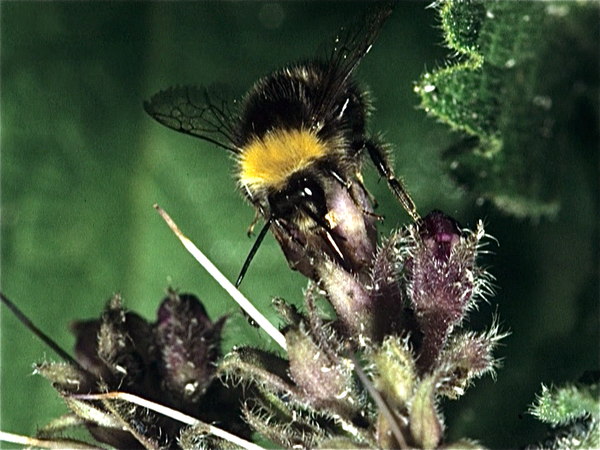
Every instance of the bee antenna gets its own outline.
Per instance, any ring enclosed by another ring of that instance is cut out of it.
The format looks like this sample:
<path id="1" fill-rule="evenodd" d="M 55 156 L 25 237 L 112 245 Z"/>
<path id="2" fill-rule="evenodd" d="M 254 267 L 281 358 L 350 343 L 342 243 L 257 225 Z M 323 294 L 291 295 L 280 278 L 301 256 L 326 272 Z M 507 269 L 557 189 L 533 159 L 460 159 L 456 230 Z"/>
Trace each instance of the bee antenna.
<path id="1" fill-rule="evenodd" d="M 235 286 L 237 289 L 240 285 L 248 269 L 250 264 L 254 257 L 258 249 L 265 237 L 273 221 L 271 216 L 265 223 L 265 224 L 262 228 L 252 248 L 246 259 L 242 268 L 235 284 Z"/>
<path id="2" fill-rule="evenodd" d="M 56 353 L 64 360 L 85 372 L 85 369 L 70 355 L 64 350 L 53 340 L 36 326 L 10 299 L 0 292 L 0 299 L 11 311 L 17 318 L 22 323 Z"/>

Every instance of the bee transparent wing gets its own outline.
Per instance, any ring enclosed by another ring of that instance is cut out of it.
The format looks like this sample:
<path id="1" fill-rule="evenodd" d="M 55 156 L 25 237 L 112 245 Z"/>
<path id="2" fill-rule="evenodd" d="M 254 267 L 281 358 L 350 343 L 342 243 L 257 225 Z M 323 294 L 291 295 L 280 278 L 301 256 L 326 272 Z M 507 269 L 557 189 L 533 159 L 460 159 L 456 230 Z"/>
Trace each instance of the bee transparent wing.
<path id="1" fill-rule="evenodd" d="M 330 109 L 338 93 L 352 74 L 362 59 L 370 50 L 385 22 L 392 13 L 395 2 L 377 2 L 373 10 L 369 12 L 357 26 L 341 29 L 336 36 L 329 59 L 329 66 L 324 85 L 323 96 L 320 107 L 322 113 Z"/>
<path id="2" fill-rule="evenodd" d="M 185 86 L 178 86 L 169 88 L 156 94 L 148 101 L 144 101 L 144 108 L 147 113 L 161 124 L 176 131 L 202 139 L 234 153 L 239 153 L 239 149 L 235 145 L 235 137 L 234 116 L 230 110 L 228 102 L 220 97 L 213 100 L 214 95 L 207 89 Z"/>

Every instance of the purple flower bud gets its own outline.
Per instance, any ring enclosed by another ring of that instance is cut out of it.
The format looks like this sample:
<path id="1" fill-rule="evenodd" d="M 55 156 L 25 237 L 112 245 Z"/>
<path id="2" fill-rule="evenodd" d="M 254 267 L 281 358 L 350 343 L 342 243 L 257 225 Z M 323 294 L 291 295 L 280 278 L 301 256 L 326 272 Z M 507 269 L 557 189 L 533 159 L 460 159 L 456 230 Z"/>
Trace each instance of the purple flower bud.
<path id="1" fill-rule="evenodd" d="M 440 211 L 434 210 L 423 219 L 423 223 L 419 231 L 424 244 L 429 248 L 436 259 L 442 261 L 446 261 L 450 258 L 451 249 L 459 243 L 461 232 L 459 224 L 452 218 Z"/>
<path id="2" fill-rule="evenodd" d="M 175 398 L 188 402 L 194 402 L 204 393 L 215 375 L 215 363 L 220 354 L 219 347 L 222 327 L 227 317 L 223 317 L 213 324 L 208 317 L 203 306 L 195 296 L 188 294 L 178 295 L 174 292 L 170 292 L 161 305 L 157 314 L 158 319 L 155 328 L 156 343 L 161 354 L 163 383 Z"/>
<path id="3" fill-rule="evenodd" d="M 110 306 L 104 311 L 98 335 L 98 354 L 100 358 L 107 366 L 112 376 L 105 379 L 110 386 L 119 386 L 123 390 L 126 386 L 138 392 L 144 391 L 141 386 L 150 381 L 146 376 L 150 375 L 146 369 L 151 365 L 155 358 L 153 353 L 154 345 L 150 324 L 143 318 L 134 312 L 123 310 L 120 299 L 117 295 L 111 302 Z"/>
<path id="4" fill-rule="evenodd" d="M 462 320 L 471 305 L 474 291 L 479 284 L 477 278 L 479 271 L 475 266 L 476 253 L 479 240 L 483 237 L 483 226 L 479 226 L 477 232 L 463 234 L 455 220 L 439 211 L 433 211 L 417 225 L 408 227 L 406 231 L 406 274 L 408 291 L 414 313 L 423 334 L 423 341 L 420 351 L 419 366 L 424 370 L 431 370 L 446 342 L 448 336 Z"/>

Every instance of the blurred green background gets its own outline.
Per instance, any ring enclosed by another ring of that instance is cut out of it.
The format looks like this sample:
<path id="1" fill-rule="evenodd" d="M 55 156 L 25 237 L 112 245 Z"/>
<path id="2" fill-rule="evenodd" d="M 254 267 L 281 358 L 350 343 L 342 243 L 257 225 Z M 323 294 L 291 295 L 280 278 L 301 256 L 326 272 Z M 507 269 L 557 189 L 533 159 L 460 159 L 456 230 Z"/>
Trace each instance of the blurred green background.
<path id="1" fill-rule="evenodd" d="M 1 2 L 1 22 L 1 289 L 38 325 L 67 350 L 74 344 L 67 325 L 73 320 L 98 316 L 111 295 L 120 291 L 127 307 L 152 320 L 168 285 L 200 295 L 211 317 L 234 311 L 226 331 L 225 347 L 244 342 L 275 349 L 265 334 L 250 327 L 227 296 L 190 257 L 151 207 L 156 201 L 168 211 L 183 230 L 231 280 L 235 278 L 253 242 L 244 235 L 255 213 L 235 190 L 231 162 L 225 152 L 199 140 L 167 130 L 145 115 L 141 103 L 157 91 L 175 84 L 225 84 L 240 96 L 258 77 L 291 61 L 312 56 L 341 26 L 354 22 L 369 7 L 363 3 L 284 2 L 280 3 L 229 2 L 143 3 L 113 2 Z M 392 142 L 396 171 L 402 175 L 422 215 L 437 207 L 472 228 L 481 217 L 499 244 L 492 243 L 483 262 L 496 278 L 497 295 L 471 314 L 468 326 L 477 329 L 488 327 L 495 312 L 512 334 L 496 352 L 504 360 L 496 381 L 484 377 L 459 402 L 443 402 L 449 439 L 467 435 L 495 448 L 511 448 L 543 438 L 544 429 L 525 413 L 541 385 L 577 379 L 586 369 L 598 369 L 598 254 L 598 147 L 569 148 L 563 164 L 569 164 L 561 195 L 562 208 L 556 220 L 534 223 L 508 218 L 459 189 L 445 173 L 439 155 L 460 137 L 425 116 L 412 85 L 424 71 L 440 65 L 446 57 L 435 11 L 422 2 L 400 3 L 358 71 L 357 77 L 372 90 L 376 107 L 370 127 Z M 43 378 L 31 375 L 34 362 L 58 358 L 1 306 L 1 430 L 31 435 L 41 426 L 67 410 Z M 289 270 L 273 237 L 265 239 L 240 289 L 275 322 L 269 299 L 278 295 L 301 306 L 305 278 Z M 366 168 L 366 184 L 380 202 L 379 212 L 387 217 L 380 233 L 384 234 L 409 220 L 372 168 Z"/>

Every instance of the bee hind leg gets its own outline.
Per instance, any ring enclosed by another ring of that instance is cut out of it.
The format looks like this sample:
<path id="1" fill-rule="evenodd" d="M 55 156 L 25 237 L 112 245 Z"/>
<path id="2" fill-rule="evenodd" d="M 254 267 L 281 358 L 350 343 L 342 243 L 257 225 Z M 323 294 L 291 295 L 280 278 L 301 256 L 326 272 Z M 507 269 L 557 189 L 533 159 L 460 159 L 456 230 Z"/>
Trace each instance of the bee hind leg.
<path id="1" fill-rule="evenodd" d="M 416 209 L 416 206 L 404 185 L 401 179 L 397 179 L 390 164 L 384 147 L 378 141 L 369 140 L 363 143 L 368 152 L 371 159 L 380 175 L 385 178 L 390 188 L 408 214 L 410 215 L 415 222 L 419 222 L 421 219 Z"/>

